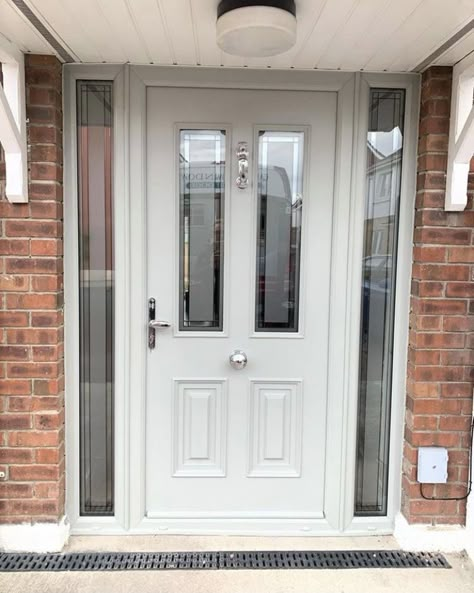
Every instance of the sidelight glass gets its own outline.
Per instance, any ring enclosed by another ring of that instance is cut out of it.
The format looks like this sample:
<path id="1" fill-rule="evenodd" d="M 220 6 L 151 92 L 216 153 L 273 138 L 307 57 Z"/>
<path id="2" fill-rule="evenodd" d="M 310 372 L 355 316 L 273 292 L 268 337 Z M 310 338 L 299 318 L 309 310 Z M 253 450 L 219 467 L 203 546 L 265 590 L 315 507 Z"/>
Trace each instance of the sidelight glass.
<path id="1" fill-rule="evenodd" d="M 301 239 L 303 192 L 304 132 L 267 130 L 259 132 L 258 147 L 258 189 L 256 291 L 255 332 L 299 332 L 299 310 Z"/>
<path id="2" fill-rule="evenodd" d="M 359 387 L 355 505 L 355 515 L 386 515 L 388 483 L 393 343 L 395 300 L 396 263 L 402 166 L 405 94 L 403 90 L 391 89 L 370 89 L 369 128 L 367 138 L 367 162 L 362 284 L 361 329 L 359 363 Z"/>
<path id="3" fill-rule="evenodd" d="M 179 326 L 181 331 L 223 331 L 224 223 L 225 161 L 225 149 L 226 135 L 224 130 L 202 129 L 182 129 L 179 135 L 179 202 L 180 208 L 179 227 Z"/>
<path id="4" fill-rule="evenodd" d="M 77 86 L 78 197 L 79 229 L 79 307 L 80 329 L 80 515 L 113 515 L 114 511 L 114 260 L 113 237 L 112 146 L 112 82 L 78 81 Z"/>

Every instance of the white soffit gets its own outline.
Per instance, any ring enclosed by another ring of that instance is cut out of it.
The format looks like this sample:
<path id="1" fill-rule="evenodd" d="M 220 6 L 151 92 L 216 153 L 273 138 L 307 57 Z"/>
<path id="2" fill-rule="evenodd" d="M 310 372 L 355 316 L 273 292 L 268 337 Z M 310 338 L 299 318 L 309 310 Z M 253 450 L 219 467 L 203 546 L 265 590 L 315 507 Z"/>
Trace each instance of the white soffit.
<path id="1" fill-rule="evenodd" d="M 297 0 L 297 43 L 289 52 L 270 58 L 248 59 L 227 55 L 216 44 L 216 12 L 218 0 L 21 0 L 0 0 L 0 32 L 24 51 L 39 53 L 54 53 L 50 43 L 45 42 L 22 10 L 26 6 L 64 48 L 73 60 L 87 63 L 116 62 L 217 66 L 293 68 L 300 69 L 331 69 L 405 72 L 413 70 L 474 20 L 474 0 L 336 0 Z M 437 63 L 451 65 L 473 50 L 473 36 L 468 34 L 464 40 L 456 40 L 456 47 L 445 51 L 442 56 L 436 56 Z"/>
<path id="2" fill-rule="evenodd" d="M 39 54 L 48 54 L 52 53 L 52 49 L 41 35 L 24 16 L 20 14 L 13 4 L 6 0 L 0 0 L 0 34 L 5 38 L 16 45 L 20 51 L 24 52 L 28 51 Z"/>
<path id="3" fill-rule="evenodd" d="M 474 28 L 472 31 L 456 43 L 445 53 L 438 58 L 434 63 L 440 66 L 447 66 L 455 64 L 474 51 Z"/>

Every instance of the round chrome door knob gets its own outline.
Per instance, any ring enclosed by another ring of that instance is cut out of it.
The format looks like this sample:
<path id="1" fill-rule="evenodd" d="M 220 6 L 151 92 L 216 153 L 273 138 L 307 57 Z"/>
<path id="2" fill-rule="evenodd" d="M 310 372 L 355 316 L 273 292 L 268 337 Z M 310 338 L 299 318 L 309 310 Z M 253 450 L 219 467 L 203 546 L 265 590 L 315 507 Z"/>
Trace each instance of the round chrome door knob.
<path id="1" fill-rule="evenodd" d="M 231 366 L 236 370 L 242 370 L 247 364 L 247 355 L 241 350 L 234 350 L 229 357 L 229 361 Z"/>

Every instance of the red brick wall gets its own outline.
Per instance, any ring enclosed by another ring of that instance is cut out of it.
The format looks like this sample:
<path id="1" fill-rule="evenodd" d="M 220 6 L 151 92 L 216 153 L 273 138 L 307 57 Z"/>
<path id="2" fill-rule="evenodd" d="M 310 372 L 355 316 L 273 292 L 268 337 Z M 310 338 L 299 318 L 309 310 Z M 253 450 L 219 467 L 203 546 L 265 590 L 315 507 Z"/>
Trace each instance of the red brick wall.
<path id="1" fill-rule="evenodd" d="M 0 166 L 0 459 L 1 469 L 6 472 L 6 480 L 0 481 L 0 523 L 34 521 L 57 521 L 64 513 L 64 411 L 62 229 L 62 84 L 61 65 L 55 57 L 26 55 L 29 174 L 29 204 L 9 204 L 5 198 L 4 167 Z"/>
<path id="2" fill-rule="evenodd" d="M 474 310 L 474 287 L 473 279 L 474 263 L 474 216 L 472 194 L 474 183 L 470 183 L 470 197 L 467 209 L 462 212 L 444 212 L 452 69 L 447 67 L 432 67 L 423 74 L 422 82 L 418 158 L 417 191 L 414 237 L 410 330 L 408 361 L 407 399 L 402 494 L 402 511 L 410 523 L 463 523 L 465 519 L 465 501 L 432 501 L 423 499 L 416 478 L 417 450 L 419 446 L 437 445 L 449 448 L 448 485 L 424 486 L 424 495 L 440 497 L 457 497 L 465 494 L 468 469 L 469 428 L 471 419 L 474 372 L 474 320 L 471 315 Z"/>

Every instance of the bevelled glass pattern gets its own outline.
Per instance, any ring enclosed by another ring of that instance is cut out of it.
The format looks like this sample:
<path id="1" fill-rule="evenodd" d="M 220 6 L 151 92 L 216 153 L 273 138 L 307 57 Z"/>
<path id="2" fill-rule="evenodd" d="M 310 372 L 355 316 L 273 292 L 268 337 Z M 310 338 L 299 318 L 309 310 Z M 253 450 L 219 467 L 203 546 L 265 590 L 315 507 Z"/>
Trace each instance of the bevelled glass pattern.
<path id="1" fill-rule="evenodd" d="M 80 326 L 80 515 L 113 515 L 114 511 L 114 267 L 113 234 L 112 159 L 112 82 L 77 81 L 78 195 L 79 227 L 79 292 Z"/>
<path id="2" fill-rule="evenodd" d="M 224 215 L 225 167 L 225 130 L 184 129 L 180 131 L 179 144 L 179 203 L 180 207 L 179 230 L 179 325 L 181 331 L 221 331 L 223 327 Z"/>
<path id="3" fill-rule="evenodd" d="M 299 324 L 300 260 L 301 243 L 304 142 L 304 132 L 278 131 L 270 131 L 259 132 L 258 151 L 258 190 L 256 292 L 255 331 L 260 332 L 298 332 Z"/>
<path id="4" fill-rule="evenodd" d="M 356 485 L 355 494 L 355 515 L 386 515 L 387 511 L 392 373 L 396 262 L 403 145 L 403 130 L 405 95 L 404 90 L 370 89 L 369 129 L 367 139 L 367 166 L 362 283 L 361 335 L 360 342 Z"/>

